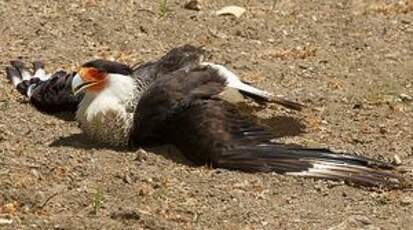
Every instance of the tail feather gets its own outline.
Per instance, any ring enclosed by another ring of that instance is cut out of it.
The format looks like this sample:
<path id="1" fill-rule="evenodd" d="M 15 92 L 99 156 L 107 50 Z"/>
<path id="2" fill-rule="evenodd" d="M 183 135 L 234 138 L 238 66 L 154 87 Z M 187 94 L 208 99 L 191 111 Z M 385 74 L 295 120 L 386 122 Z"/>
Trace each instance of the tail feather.
<path id="1" fill-rule="evenodd" d="M 41 69 L 44 69 L 45 68 L 45 64 L 41 61 L 37 60 L 33 62 L 32 63 L 32 64 L 34 72 L 36 72 Z"/>
<path id="2" fill-rule="evenodd" d="M 20 73 L 23 80 L 29 80 L 33 77 L 22 61 L 18 60 L 14 60 L 10 62 L 11 65 L 17 69 Z"/>
<path id="3" fill-rule="evenodd" d="M 34 72 L 34 74 L 33 78 L 36 78 L 41 80 L 42 81 L 46 81 L 52 76 L 49 74 L 47 74 L 44 68 L 45 65 L 44 64 L 42 61 L 36 60 L 38 61 L 34 61 L 32 64 Z"/>
<path id="4" fill-rule="evenodd" d="M 374 186 L 394 188 L 399 188 L 404 186 L 405 184 L 402 178 L 388 170 L 393 168 L 391 164 L 349 154 L 338 154 L 328 150 L 318 149 L 308 149 L 288 148 L 277 145 L 266 145 L 239 147 L 228 151 L 220 157 L 216 163 L 217 167 L 257 172 L 275 172 L 287 175 L 335 180 L 342 180 L 352 184 L 367 186 Z"/>
<path id="5" fill-rule="evenodd" d="M 15 68 L 11 66 L 7 66 L 6 69 L 6 73 L 7 77 L 12 84 L 16 87 L 22 82 L 22 79 L 19 71 Z"/>
<path id="6" fill-rule="evenodd" d="M 10 62 L 10 66 L 6 66 L 6 75 L 9 80 L 17 90 L 19 92 L 30 100 L 30 103 L 40 111 L 51 114 L 54 114 L 64 119 L 73 120 L 74 113 L 77 109 L 78 105 L 82 99 L 83 95 L 74 96 L 71 91 L 71 80 L 74 74 L 69 74 L 64 71 L 58 71 L 51 75 L 47 74 L 44 69 L 44 63 L 40 61 L 36 61 L 32 63 L 34 72 L 34 76 L 21 60 L 15 60 Z"/>

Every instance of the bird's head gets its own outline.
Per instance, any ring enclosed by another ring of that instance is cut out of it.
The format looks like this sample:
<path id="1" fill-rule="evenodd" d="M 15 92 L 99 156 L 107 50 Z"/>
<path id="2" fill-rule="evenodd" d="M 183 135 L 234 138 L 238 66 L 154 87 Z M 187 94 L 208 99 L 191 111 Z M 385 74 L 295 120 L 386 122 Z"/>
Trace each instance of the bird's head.
<path id="1" fill-rule="evenodd" d="M 123 76 L 130 76 L 132 72 L 132 69 L 126 65 L 116 62 L 105 60 L 97 59 L 83 64 L 77 73 L 74 77 L 72 81 L 72 90 L 75 95 L 82 92 L 89 93 L 98 93 L 111 85 L 111 82 L 115 82 Z"/>

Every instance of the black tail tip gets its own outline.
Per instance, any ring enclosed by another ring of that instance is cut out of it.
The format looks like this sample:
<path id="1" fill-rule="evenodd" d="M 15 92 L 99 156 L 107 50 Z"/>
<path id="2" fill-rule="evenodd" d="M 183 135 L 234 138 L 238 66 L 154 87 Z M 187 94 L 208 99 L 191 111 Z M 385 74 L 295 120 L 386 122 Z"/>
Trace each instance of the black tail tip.
<path id="1" fill-rule="evenodd" d="M 12 78 L 15 77 L 21 78 L 20 73 L 15 67 L 7 66 L 5 70 L 6 71 L 6 75 L 9 80 L 12 81 Z"/>
<path id="2" fill-rule="evenodd" d="M 44 62 L 40 61 L 41 60 L 37 60 L 32 63 L 34 71 L 36 71 L 40 69 L 44 69 L 45 65 Z"/>
<path id="3" fill-rule="evenodd" d="M 17 69 L 17 70 L 24 69 L 25 67 L 24 63 L 20 60 L 12 60 L 14 61 L 10 61 L 10 63 L 13 67 Z"/>
<path id="4" fill-rule="evenodd" d="M 68 75 L 68 74 L 67 72 L 63 70 L 60 70 L 56 72 L 50 77 L 53 78 L 58 78 Z"/>

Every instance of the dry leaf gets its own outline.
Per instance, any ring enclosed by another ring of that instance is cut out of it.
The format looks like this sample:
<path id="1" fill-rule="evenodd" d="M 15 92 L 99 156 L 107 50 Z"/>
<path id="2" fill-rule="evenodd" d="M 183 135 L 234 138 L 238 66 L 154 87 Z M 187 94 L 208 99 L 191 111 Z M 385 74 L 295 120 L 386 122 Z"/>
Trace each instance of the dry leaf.
<path id="1" fill-rule="evenodd" d="M 264 53 L 263 55 L 264 59 L 266 57 L 278 58 L 282 60 L 288 60 L 305 59 L 309 57 L 314 57 L 316 54 L 317 49 L 316 48 L 308 47 L 300 48 L 302 47 L 299 47 L 295 48 L 279 50 L 270 50 Z"/>
<path id="2" fill-rule="evenodd" d="M 0 214 L 8 214 L 15 215 L 17 210 L 17 202 L 11 202 L 13 203 L 8 203 L 1 206 L 0 207 Z"/>
<path id="3" fill-rule="evenodd" d="M 250 72 L 246 73 L 246 74 L 242 76 L 242 80 L 247 82 L 250 83 L 257 83 L 263 81 L 265 78 L 264 74 L 260 72 Z"/>
<path id="4" fill-rule="evenodd" d="M 216 12 L 216 15 L 220 16 L 221 15 L 232 15 L 238 18 L 243 14 L 244 14 L 246 10 L 245 8 L 233 5 L 229 6 L 224 7 Z"/>
<path id="5" fill-rule="evenodd" d="M 321 120 L 319 118 L 314 115 L 310 115 L 305 118 L 305 122 L 307 123 L 308 127 L 315 130 L 319 130 L 321 126 Z"/>

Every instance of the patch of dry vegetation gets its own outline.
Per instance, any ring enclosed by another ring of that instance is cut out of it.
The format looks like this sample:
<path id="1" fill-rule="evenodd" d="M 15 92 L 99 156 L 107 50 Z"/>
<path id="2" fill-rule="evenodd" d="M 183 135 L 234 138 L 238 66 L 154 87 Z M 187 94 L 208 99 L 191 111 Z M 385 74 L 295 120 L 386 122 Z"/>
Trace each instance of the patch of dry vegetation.
<path id="1" fill-rule="evenodd" d="M 400 1 L 397 3 L 378 3 L 370 5 L 367 9 L 366 12 L 367 13 L 371 12 L 382 13 L 386 15 L 395 13 L 398 14 L 405 14 L 410 12 L 413 11 L 413 0 L 403 0 L 405 1 Z"/>

